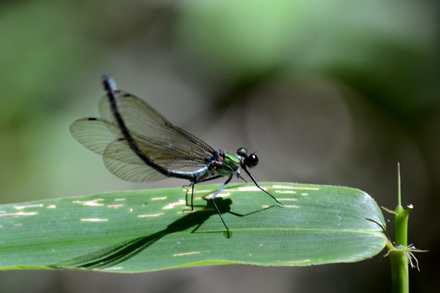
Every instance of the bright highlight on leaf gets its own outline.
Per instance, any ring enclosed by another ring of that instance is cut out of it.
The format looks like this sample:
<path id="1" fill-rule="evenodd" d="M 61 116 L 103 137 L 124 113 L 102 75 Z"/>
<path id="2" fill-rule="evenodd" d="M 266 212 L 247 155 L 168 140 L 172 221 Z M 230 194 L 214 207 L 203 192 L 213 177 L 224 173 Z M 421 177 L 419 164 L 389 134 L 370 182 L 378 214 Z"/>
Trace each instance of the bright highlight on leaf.
<path id="1" fill-rule="evenodd" d="M 271 266 L 299 266 L 341 262 L 353 262 L 372 257 L 381 251 L 387 242 L 383 215 L 375 202 L 368 194 L 356 189 L 341 187 L 284 183 L 266 183 L 261 186 L 275 195 L 285 205 L 284 209 L 251 184 L 231 184 L 215 199 L 218 207 L 231 229 L 231 238 L 227 238 L 222 224 L 209 198 L 219 185 L 201 186 L 195 190 L 194 212 L 185 205 L 185 189 L 180 188 L 119 192 L 89 196 L 56 199 L 20 204 L 0 205 L 0 269 L 17 269 L 30 268 L 39 269 L 63 267 L 100 270 L 110 272 L 141 272 L 189 266 L 238 263 Z"/>

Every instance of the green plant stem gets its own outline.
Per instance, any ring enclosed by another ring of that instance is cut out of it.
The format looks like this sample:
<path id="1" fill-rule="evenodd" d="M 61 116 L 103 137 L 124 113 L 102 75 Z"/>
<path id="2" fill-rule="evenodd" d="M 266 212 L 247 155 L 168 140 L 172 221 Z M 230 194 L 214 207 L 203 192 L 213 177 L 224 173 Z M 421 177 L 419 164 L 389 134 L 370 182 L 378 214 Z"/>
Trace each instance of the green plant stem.
<path id="1" fill-rule="evenodd" d="M 405 209 L 401 205 L 397 205 L 395 212 L 395 236 L 396 242 L 394 248 L 391 243 L 387 244 L 389 250 L 389 254 L 391 263 L 392 275 L 392 284 L 393 292 L 409 292 L 409 279 L 408 258 L 407 237 L 408 219 L 409 213 L 411 206 Z"/>
<path id="2" fill-rule="evenodd" d="M 405 209 L 403 209 L 401 205 L 397 206 L 395 212 L 396 212 L 395 219 L 395 244 L 398 248 L 398 246 L 402 246 L 406 247 L 408 245 L 407 242 L 408 220 L 409 212 L 411 208 L 412 207 L 409 207 Z"/>
<path id="3" fill-rule="evenodd" d="M 404 249 L 392 249 L 389 254 L 391 263 L 392 277 L 392 284 L 393 292 L 397 292 L 402 293 L 409 292 L 409 285 L 408 262 L 408 257 Z"/>

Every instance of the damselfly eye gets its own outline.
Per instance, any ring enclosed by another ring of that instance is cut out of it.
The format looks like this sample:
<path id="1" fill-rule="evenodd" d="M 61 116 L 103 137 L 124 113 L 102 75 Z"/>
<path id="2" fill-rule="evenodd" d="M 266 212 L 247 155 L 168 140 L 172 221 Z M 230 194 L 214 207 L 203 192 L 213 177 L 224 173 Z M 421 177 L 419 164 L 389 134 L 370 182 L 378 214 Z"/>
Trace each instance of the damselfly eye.
<path id="1" fill-rule="evenodd" d="M 242 147 L 237 150 L 237 154 L 242 157 L 246 157 L 247 155 L 247 150 L 243 147 Z"/>
<path id="2" fill-rule="evenodd" d="M 258 163 L 259 162 L 258 157 L 254 154 L 253 154 L 249 155 L 249 156 L 245 158 L 245 162 L 244 162 L 246 166 L 251 168 L 255 167 Z"/>

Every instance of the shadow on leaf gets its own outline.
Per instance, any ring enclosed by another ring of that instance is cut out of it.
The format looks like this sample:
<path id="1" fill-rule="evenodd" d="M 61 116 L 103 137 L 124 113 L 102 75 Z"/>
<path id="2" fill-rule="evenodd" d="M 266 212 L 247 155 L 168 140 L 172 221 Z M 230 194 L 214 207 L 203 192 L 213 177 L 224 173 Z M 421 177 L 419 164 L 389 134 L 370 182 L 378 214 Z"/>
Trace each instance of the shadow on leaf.
<path id="1" fill-rule="evenodd" d="M 194 211 L 171 223 L 167 228 L 150 235 L 133 239 L 133 240 L 110 246 L 95 252 L 58 263 L 50 266 L 56 268 L 72 268 L 95 269 L 102 269 L 111 267 L 119 264 L 135 256 L 149 247 L 166 235 L 186 230 L 194 227 L 191 233 L 193 233 L 207 220 L 213 215 L 218 215 L 210 199 L 203 198 L 207 203 L 204 209 Z M 241 217 L 261 211 L 261 210 L 244 215 L 238 214 L 230 211 L 232 202 L 230 199 L 216 198 L 216 203 L 221 213 L 229 213 Z"/>

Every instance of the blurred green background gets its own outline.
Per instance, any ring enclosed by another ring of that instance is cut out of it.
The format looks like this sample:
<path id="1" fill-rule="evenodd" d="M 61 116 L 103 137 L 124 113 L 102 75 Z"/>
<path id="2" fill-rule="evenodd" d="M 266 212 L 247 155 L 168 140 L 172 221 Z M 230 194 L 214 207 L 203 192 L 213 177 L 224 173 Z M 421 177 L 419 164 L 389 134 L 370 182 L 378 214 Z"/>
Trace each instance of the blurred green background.
<path id="1" fill-rule="evenodd" d="M 101 157 L 85 149 L 69 135 L 69 126 L 75 119 L 98 115 L 97 104 L 102 93 L 101 74 L 108 73 L 115 79 L 119 87 L 140 96 L 176 124 L 201 138 L 214 147 L 234 152 L 239 147 L 244 146 L 260 155 L 260 163 L 253 173 L 259 181 L 282 181 L 350 186 L 364 190 L 375 198 L 379 205 L 395 209 L 397 189 L 396 164 L 401 162 L 403 201 L 416 207 L 410 217 L 409 242 L 431 252 L 417 255 L 421 271 L 410 270 L 411 289 L 420 292 L 432 292 L 439 274 L 440 222 L 438 216 L 440 181 L 440 64 L 439 3 L 435 1 L 289 1 L 285 0 L 267 1 L 67 1 L 42 0 L 38 1 L 4 1 L 0 2 L 0 175 L 0 203 L 17 202 L 120 190 L 181 186 L 185 181 L 167 180 L 156 183 L 134 184 L 121 181 L 105 169 Z M 380 255 L 361 263 L 302 268 L 271 268 L 244 266 L 226 266 L 183 269 L 134 275 L 125 275 L 64 271 L 21 271 L 0 273 L 1 292 L 171 292 L 239 292 L 390 292 L 389 260 Z"/>

